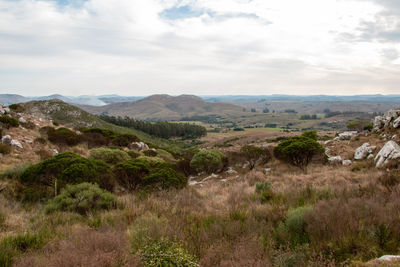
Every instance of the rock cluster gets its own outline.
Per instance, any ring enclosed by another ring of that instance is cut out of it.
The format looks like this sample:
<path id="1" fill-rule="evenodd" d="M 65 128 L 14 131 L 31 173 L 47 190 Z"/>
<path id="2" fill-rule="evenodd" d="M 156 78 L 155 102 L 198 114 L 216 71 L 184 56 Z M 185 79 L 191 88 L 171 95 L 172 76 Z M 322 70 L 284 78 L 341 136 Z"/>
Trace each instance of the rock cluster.
<path id="1" fill-rule="evenodd" d="M 142 151 L 149 150 L 149 149 L 148 145 L 143 142 L 134 142 L 130 144 L 129 148 L 136 151 L 140 152 Z"/>
<path id="2" fill-rule="evenodd" d="M 17 140 L 12 139 L 10 135 L 6 135 L 2 137 L 1 142 L 1 143 L 9 145 L 20 148 L 21 149 L 23 149 L 23 147 L 21 143 Z"/>
<path id="3" fill-rule="evenodd" d="M 354 159 L 357 160 L 361 160 L 365 159 L 375 151 L 376 147 L 377 146 L 370 146 L 370 144 L 368 143 L 364 143 L 364 144 L 356 149 L 354 155 Z"/>
<path id="4" fill-rule="evenodd" d="M 400 127 L 400 110 L 390 110 L 383 116 L 379 116 L 375 117 L 374 122 L 374 130 L 377 131 L 384 128 L 391 126 L 396 129 Z"/>
<path id="5" fill-rule="evenodd" d="M 5 115 L 10 113 L 10 109 L 9 108 L 4 106 L 0 104 L 0 115 Z"/>

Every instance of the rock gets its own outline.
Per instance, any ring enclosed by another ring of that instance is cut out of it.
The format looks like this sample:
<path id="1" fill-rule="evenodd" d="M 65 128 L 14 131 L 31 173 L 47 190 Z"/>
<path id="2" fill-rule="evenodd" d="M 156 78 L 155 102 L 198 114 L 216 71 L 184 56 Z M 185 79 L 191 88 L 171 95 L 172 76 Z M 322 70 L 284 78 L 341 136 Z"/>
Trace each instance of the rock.
<path id="1" fill-rule="evenodd" d="M 399 159 L 400 157 L 400 147 L 396 142 L 392 141 L 388 141 L 382 148 L 376 156 L 374 160 L 376 165 L 376 167 L 380 167 L 385 164 L 386 164 L 391 160 Z"/>
<path id="2" fill-rule="evenodd" d="M 367 159 L 368 159 L 371 160 L 369 159 L 374 159 L 375 156 L 373 154 L 369 154 L 371 155 L 368 155 Z"/>
<path id="3" fill-rule="evenodd" d="M 54 155 L 58 155 L 59 153 L 60 152 L 56 149 L 52 149 L 53 156 Z"/>
<path id="4" fill-rule="evenodd" d="M 263 170 L 265 174 L 271 172 L 271 168 L 266 168 Z"/>
<path id="5" fill-rule="evenodd" d="M 328 141 L 324 141 L 324 145 L 328 145 L 328 144 L 332 143 L 333 140 L 326 140 Z"/>
<path id="6" fill-rule="evenodd" d="M 347 131 L 342 133 L 340 133 L 336 138 L 335 136 L 334 141 L 347 140 L 353 139 L 352 138 L 357 136 L 358 132 L 356 131 Z"/>
<path id="7" fill-rule="evenodd" d="M 11 144 L 10 142 L 11 146 L 19 147 L 17 148 L 23 149 L 23 148 L 22 144 L 18 141 L 13 139 L 12 141 L 11 139 Z"/>
<path id="8" fill-rule="evenodd" d="M 7 107 L 5 107 L 3 108 L 5 113 L 3 114 L 10 114 L 10 109 Z"/>
<path id="9" fill-rule="evenodd" d="M 149 149 L 148 145 L 143 142 L 134 142 L 129 145 L 129 147 L 130 149 L 135 150 L 139 152 L 147 150 L 149 150 Z"/>
<path id="10" fill-rule="evenodd" d="M 220 178 L 218 177 L 220 176 L 213 173 L 211 175 L 203 179 L 201 182 L 202 183 L 208 180 L 216 178 Z"/>
<path id="11" fill-rule="evenodd" d="M 12 140 L 10 135 L 6 135 L 2 137 L 1 142 L 4 144 L 11 144 L 11 142 Z"/>
<path id="12" fill-rule="evenodd" d="M 397 139 L 398 135 L 393 135 L 391 139 L 393 140 Z"/>
<path id="13" fill-rule="evenodd" d="M 381 261 L 398 261 L 400 260 L 400 256 L 396 255 L 386 255 L 382 256 L 378 259 Z"/>
<path id="14" fill-rule="evenodd" d="M 326 148 L 325 148 L 325 153 L 329 158 L 331 150 L 332 149 Z"/>
<path id="15" fill-rule="evenodd" d="M 18 119 L 19 123 L 27 123 L 27 121 L 23 118 L 25 117 L 21 117 Z"/>
<path id="16" fill-rule="evenodd" d="M 383 128 L 385 123 L 384 122 L 384 117 L 380 116 L 376 116 L 374 119 L 373 126 L 373 130 L 375 130 L 375 131 L 380 129 Z"/>
<path id="17" fill-rule="evenodd" d="M 350 166 L 352 163 L 352 161 L 350 160 L 343 160 L 342 163 L 343 166 Z"/>
<path id="18" fill-rule="evenodd" d="M 342 164 L 342 160 L 341 156 L 332 156 L 334 157 L 329 157 L 328 159 L 328 163 L 332 165 L 335 165 Z"/>
<path id="19" fill-rule="evenodd" d="M 228 174 L 237 174 L 237 171 L 232 168 L 233 167 L 228 167 L 227 171 L 225 172 Z"/>
<path id="20" fill-rule="evenodd" d="M 364 144 L 356 149 L 354 155 L 354 159 L 357 160 L 361 160 L 366 159 L 369 154 L 373 153 L 376 148 L 376 146 L 370 146 L 370 144 L 368 143 L 364 143 Z"/>
<path id="21" fill-rule="evenodd" d="M 400 128 L 400 117 L 396 119 L 393 123 L 393 128 L 396 128 L 394 129 L 399 128 Z"/>
<path id="22" fill-rule="evenodd" d="M 33 144 L 33 141 L 31 140 L 27 140 L 29 139 L 23 141 L 28 144 Z"/>

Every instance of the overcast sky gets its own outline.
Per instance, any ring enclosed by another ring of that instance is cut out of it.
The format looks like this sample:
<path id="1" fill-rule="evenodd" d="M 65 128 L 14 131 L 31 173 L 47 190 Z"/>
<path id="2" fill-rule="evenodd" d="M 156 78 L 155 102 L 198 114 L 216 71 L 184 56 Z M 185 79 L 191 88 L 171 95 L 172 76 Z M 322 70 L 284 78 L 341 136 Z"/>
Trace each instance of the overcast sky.
<path id="1" fill-rule="evenodd" d="M 232 94 L 333 94 L 342 95 L 365 94 L 400 94 L 400 0 L 129 0 L 0 0 L 0 93 L 14 93 L 26 95 L 46 95 L 56 93 L 67 95 L 94 94 L 149 95 L 154 93 L 211 95 Z"/>

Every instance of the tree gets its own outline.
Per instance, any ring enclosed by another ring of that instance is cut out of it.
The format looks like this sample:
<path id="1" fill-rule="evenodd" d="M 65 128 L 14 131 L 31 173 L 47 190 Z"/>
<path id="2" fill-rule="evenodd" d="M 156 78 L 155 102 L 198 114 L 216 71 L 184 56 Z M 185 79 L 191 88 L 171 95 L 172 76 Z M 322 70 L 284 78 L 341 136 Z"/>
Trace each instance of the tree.
<path id="1" fill-rule="evenodd" d="M 347 128 L 351 130 L 360 131 L 364 130 L 364 128 L 368 129 L 368 125 L 371 123 L 367 120 L 358 120 L 354 121 L 350 121 L 346 126 Z"/>
<path id="2" fill-rule="evenodd" d="M 242 147 L 241 152 L 242 154 L 249 163 L 250 170 L 254 169 L 258 161 L 259 162 L 264 163 L 268 162 L 271 158 L 271 154 L 270 154 L 269 150 L 262 148 L 250 145 L 247 145 Z"/>
<path id="3" fill-rule="evenodd" d="M 270 112 L 268 108 L 264 108 L 263 111 L 263 113 L 269 113 Z"/>
<path id="4" fill-rule="evenodd" d="M 303 136 L 298 137 L 293 137 L 286 140 L 282 142 L 274 149 L 274 153 L 277 158 L 287 162 L 304 170 L 305 168 L 310 162 L 313 156 L 319 153 L 323 153 L 324 149 L 318 142 L 310 138 Z"/>
<path id="5" fill-rule="evenodd" d="M 317 132 L 314 130 L 309 130 L 311 131 L 306 131 L 300 136 L 307 137 L 316 141 L 317 141 L 318 137 Z"/>

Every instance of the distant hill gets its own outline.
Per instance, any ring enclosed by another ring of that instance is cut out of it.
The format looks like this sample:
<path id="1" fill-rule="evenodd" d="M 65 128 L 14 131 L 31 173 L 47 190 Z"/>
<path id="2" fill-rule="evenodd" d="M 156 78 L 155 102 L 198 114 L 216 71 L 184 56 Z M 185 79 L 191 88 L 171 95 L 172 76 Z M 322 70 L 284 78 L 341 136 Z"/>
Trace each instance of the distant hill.
<path id="1" fill-rule="evenodd" d="M 31 100 L 30 98 L 25 97 L 21 95 L 15 94 L 0 94 L 0 104 L 7 105 L 11 105 L 11 104 L 27 102 Z"/>
<path id="2" fill-rule="evenodd" d="M 178 120 L 186 116 L 216 114 L 221 115 L 225 115 L 242 111 L 242 107 L 233 104 L 223 103 L 212 103 L 206 102 L 201 98 L 196 96 L 190 95 L 171 96 L 167 95 L 155 95 L 131 102 L 120 102 L 98 107 L 86 106 L 82 106 L 82 109 L 94 114 L 105 114 L 117 116 L 127 116 L 138 119 L 153 120 Z"/>

